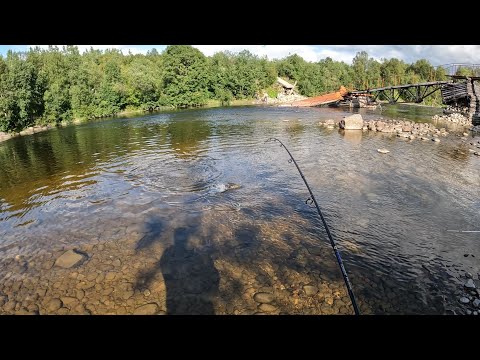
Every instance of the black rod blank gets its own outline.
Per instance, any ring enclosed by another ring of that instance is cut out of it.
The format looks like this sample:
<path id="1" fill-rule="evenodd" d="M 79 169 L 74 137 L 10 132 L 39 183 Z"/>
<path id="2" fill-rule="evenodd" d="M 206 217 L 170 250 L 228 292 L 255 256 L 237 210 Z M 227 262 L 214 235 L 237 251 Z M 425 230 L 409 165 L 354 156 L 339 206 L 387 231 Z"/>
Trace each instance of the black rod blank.
<path id="1" fill-rule="evenodd" d="M 314 203 L 320 217 L 322 221 L 331 245 L 333 249 L 338 263 L 340 267 L 343 278 L 347 288 L 348 292 L 350 298 L 354 309 L 355 315 L 360 315 L 359 309 L 352 289 L 351 283 L 349 279 L 340 254 L 338 250 L 337 246 L 331 234 L 328 226 L 321 211 L 312 191 L 303 174 L 297 163 L 290 152 L 287 148 L 282 142 L 282 141 L 276 138 L 270 138 L 266 141 L 278 141 L 281 145 L 287 152 L 290 157 L 289 161 L 290 163 L 293 161 L 305 184 L 310 194 L 310 198 L 306 199 L 306 203 L 310 205 L 310 204 Z"/>

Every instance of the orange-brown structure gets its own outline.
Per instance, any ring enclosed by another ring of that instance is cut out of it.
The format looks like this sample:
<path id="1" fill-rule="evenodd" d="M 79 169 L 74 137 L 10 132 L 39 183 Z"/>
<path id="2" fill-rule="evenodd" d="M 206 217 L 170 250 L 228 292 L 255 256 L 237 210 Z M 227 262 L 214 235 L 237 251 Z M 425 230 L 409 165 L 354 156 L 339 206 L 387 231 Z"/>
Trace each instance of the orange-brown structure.
<path id="1" fill-rule="evenodd" d="M 344 99 L 344 96 L 348 94 L 348 90 L 342 85 L 339 90 L 339 91 L 318 96 L 302 100 L 296 101 L 291 103 L 291 106 L 305 107 L 322 105 L 331 103 L 339 101 Z"/>

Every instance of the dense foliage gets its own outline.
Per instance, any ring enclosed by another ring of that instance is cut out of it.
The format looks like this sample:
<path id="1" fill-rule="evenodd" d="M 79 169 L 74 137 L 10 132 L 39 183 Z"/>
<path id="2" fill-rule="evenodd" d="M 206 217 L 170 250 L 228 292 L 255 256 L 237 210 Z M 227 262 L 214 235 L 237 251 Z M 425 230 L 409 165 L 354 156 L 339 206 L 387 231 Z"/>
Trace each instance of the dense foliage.
<path id="1" fill-rule="evenodd" d="M 36 123 L 46 123 L 68 121 L 77 118 L 92 118 L 113 115 L 125 110 L 137 109 L 151 111 L 162 106 L 175 107 L 203 106 L 210 100 L 218 100 L 227 105 L 231 100 L 251 98 L 265 90 L 270 94 L 276 94 L 272 87 L 278 75 L 292 82 L 297 81 L 299 92 L 308 97 L 338 89 L 342 85 L 352 89 L 444 79 L 445 75 L 441 70 L 436 70 L 426 59 L 409 64 L 395 58 L 376 61 L 365 52 L 357 53 L 351 65 L 328 58 L 315 63 L 306 61 L 298 55 L 292 55 L 280 60 L 270 60 L 256 56 L 245 50 L 236 54 L 228 52 L 220 52 L 208 58 L 195 47 L 173 44 L 160 53 L 154 49 L 145 55 L 133 54 L 124 55 L 118 50 L 91 50 L 81 54 L 76 46 L 51 47 L 47 49 L 33 48 L 26 52 L 10 52 L 4 57 L 0 56 L 0 130 L 8 131 L 19 130 Z M 439 94 L 426 101 L 439 104 Z"/>

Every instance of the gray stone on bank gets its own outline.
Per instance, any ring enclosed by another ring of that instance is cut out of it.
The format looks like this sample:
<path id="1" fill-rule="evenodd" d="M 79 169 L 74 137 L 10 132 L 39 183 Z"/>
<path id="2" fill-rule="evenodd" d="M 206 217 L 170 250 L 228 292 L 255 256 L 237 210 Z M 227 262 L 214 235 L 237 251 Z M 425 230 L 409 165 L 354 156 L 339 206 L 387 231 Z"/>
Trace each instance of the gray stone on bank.
<path id="1" fill-rule="evenodd" d="M 263 292 L 258 292 L 260 293 L 256 293 L 253 298 L 256 302 L 267 304 L 267 303 L 271 303 L 274 299 L 274 295 L 269 293 Z"/>
<path id="2" fill-rule="evenodd" d="M 77 252 L 74 250 L 68 250 L 68 251 L 61 255 L 55 262 L 55 266 L 56 266 L 67 269 L 70 268 L 77 266 L 83 263 L 87 258 L 84 254 Z"/>
<path id="3" fill-rule="evenodd" d="M 466 304 L 470 302 L 470 301 L 469 299 L 465 297 L 461 297 L 460 300 L 461 303 Z"/>
<path id="4" fill-rule="evenodd" d="M 478 308 L 480 307 L 480 299 L 476 299 L 473 301 L 473 305 Z"/>

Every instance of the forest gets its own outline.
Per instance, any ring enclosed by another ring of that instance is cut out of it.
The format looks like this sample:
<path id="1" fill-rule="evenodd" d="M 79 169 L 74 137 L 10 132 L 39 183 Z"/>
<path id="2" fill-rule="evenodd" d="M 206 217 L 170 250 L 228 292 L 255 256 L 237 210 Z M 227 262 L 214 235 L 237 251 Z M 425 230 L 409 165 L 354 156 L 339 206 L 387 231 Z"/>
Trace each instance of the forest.
<path id="1" fill-rule="evenodd" d="M 395 58 L 376 60 L 363 51 L 356 54 L 351 65 L 334 60 L 328 57 L 317 62 L 308 62 L 296 54 L 280 59 L 270 60 L 265 57 L 259 57 L 245 50 L 238 53 L 220 52 L 208 57 L 196 48 L 186 45 L 170 45 L 160 53 L 154 48 L 146 54 L 126 54 L 114 49 L 102 51 L 93 49 L 80 53 L 76 46 L 33 48 L 25 52 L 9 51 L 6 56 L 0 56 L 0 131 L 18 131 L 35 124 L 70 122 L 75 119 L 92 119 L 135 110 L 153 111 L 159 109 L 204 106 L 214 99 L 227 106 L 232 100 L 251 99 L 265 90 L 271 97 L 276 95 L 275 83 L 278 76 L 292 82 L 296 81 L 299 93 L 306 96 L 313 96 L 336 90 L 342 85 L 350 89 L 359 89 L 445 79 L 445 71 L 441 68 L 436 69 L 425 58 L 410 64 Z M 428 105 L 441 105 L 440 93 L 425 100 Z"/>

